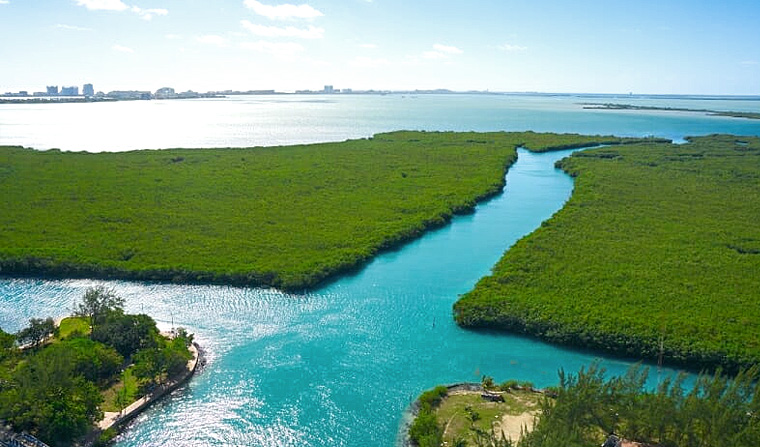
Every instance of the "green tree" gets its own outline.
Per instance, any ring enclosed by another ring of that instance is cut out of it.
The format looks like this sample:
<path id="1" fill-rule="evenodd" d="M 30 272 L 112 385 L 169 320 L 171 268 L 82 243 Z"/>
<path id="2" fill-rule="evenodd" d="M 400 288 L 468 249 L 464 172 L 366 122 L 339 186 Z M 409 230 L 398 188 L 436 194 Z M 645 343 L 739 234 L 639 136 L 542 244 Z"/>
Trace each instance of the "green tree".
<path id="1" fill-rule="evenodd" d="M 691 390 L 687 392 L 682 388 L 683 376 L 664 380 L 655 391 L 645 389 L 646 369 L 634 367 L 624 376 L 604 380 L 604 370 L 592 365 L 588 370 L 582 370 L 576 375 L 565 375 L 562 371 L 556 400 L 546 400 L 542 406 L 542 415 L 533 431 L 521 440 L 520 447 L 587 446 L 601 443 L 602 434 L 613 429 L 625 438 L 648 444 L 665 446 L 712 447 L 732 447 L 742 445 L 760 445 L 760 398 L 757 393 L 760 370 L 758 366 L 742 371 L 735 377 L 728 377 L 719 372 L 713 375 L 700 375 Z"/>
<path id="2" fill-rule="evenodd" d="M 182 339 L 187 347 L 188 347 L 193 343 L 194 339 L 194 335 L 187 332 L 186 328 L 182 327 L 178 327 L 176 331 L 176 333 L 175 338 L 180 339 Z"/>
<path id="3" fill-rule="evenodd" d="M 103 417 L 97 406 L 102 402 L 102 397 L 95 385 L 75 373 L 73 361 L 64 350 L 43 349 L 20 364 L 14 373 L 12 386 L 7 387 L 0 391 L 0 418 L 11 424 L 16 431 L 28 431 L 51 445 L 67 445 L 74 439 L 86 433 L 95 421 Z"/>
<path id="4" fill-rule="evenodd" d="M 10 356 L 15 349 L 16 335 L 7 333 L 0 328 L 0 362 L 4 361 L 8 356 Z"/>
<path id="5" fill-rule="evenodd" d="M 117 392 L 115 400 L 115 404 L 119 407 L 119 413 L 121 414 L 126 407 L 131 403 L 131 397 L 129 391 L 126 386 L 122 386 Z"/>
<path id="6" fill-rule="evenodd" d="M 175 337 L 175 338 L 167 342 L 165 347 L 164 347 L 166 359 L 167 375 L 174 375 L 179 373 L 186 369 L 187 363 L 192 357 L 192 355 L 188 349 L 187 339 L 185 338 Z"/>
<path id="7" fill-rule="evenodd" d="M 156 347 L 158 343 L 157 341 L 160 337 L 155 321 L 150 317 L 143 314 L 135 315 L 125 314 L 118 312 L 111 312 L 105 320 L 99 325 L 94 328 L 91 335 L 92 339 L 111 346 L 127 359 L 139 350 Z"/>
<path id="8" fill-rule="evenodd" d="M 16 334 L 16 338 L 21 345 L 27 345 L 33 348 L 37 347 L 50 335 L 54 333 L 55 329 L 55 324 L 52 318 L 49 317 L 46 319 L 33 318 L 29 320 L 29 326 L 23 329 Z"/>
<path id="9" fill-rule="evenodd" d="M 162 383 L 167 371 L 167 360 L 164 350 L 155 347 L 138 351 L 133 357 L 134 363 L 134 375 L 139 379 L 151 384 L 156 383 Z"/>
<path id="10" fill-rule="evenodd" d="M 76 306 L 75 315 L 88 318 L 93 332 L 99 324 L 103 323 L 111 313 L 123 313 L 124 302 L 123 298 L 117 296 L 112 289 L 108 289 L 102 286 L 97 286 L 86 290 L 81 302 Z"/>
<path id="11" fill-rule="evenodd" d="M 414 444 L 420 447 L 440 447 L 442 439 L 442 432 L 439 426 L 435 413 L 428 407 L 421 410 L 410 428 L 409 433 L 411 439 Z"/>
<path id="12" fill-rule="evenodd" d="M 49 351 L 59 351 L 70 359 L 73 364 L 73 375 L 80 375 L 86 379 L 95 383 L 105 383 L 117 374 L 125 359 L 112 348 L 101 343 L 96 342 L 84 337 L 78 337 L 51 345 L 45 349 L 46 354 L 50 355 Z"/>
<path id="13" fill-rule="evenodd" d="M 134 372 L 135 376 L 150 383 L 154 383 L 163 384 L 167 378 L 180 372 L 185 368 L 187 363 L 192 357 L 186 345 L 185 339 L 181 338 L 176 338 L 168 341 L 161 339 L 159 345 L 155 347 L 141 350 L 134 355 Z"/>

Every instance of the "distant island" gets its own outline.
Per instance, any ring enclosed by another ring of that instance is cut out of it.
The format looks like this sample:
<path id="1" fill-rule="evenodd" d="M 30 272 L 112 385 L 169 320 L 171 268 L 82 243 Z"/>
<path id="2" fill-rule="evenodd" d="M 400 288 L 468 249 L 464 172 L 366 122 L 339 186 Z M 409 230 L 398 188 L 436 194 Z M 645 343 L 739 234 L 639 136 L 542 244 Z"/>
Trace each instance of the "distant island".
<path id="1" fill-rule="evenodd" d="M 744 112 L 720 111 L 705 109 L 677 108 L 650 106 L 642 106 L 626 104 L 608 103 L 581 103 L 584 109 L 599 110 L 640 110 L 663 111 L 669 111 L 692 112 L 705 113 L 709 115 L 753 119 L 760 119 L 760 113 L 752 112 Z"/>

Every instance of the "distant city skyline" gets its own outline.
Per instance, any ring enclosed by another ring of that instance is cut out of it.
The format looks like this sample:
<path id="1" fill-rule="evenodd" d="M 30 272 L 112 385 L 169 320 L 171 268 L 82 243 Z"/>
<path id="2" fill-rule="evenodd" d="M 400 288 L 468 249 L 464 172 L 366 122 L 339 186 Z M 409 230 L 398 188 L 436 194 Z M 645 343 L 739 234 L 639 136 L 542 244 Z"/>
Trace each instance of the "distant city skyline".
<path id="1" fill-rule="evenodd" d="M 718 2 L 677 0 L 607 1 L 598 0 L 560 1 L 473 0 L 469 2 L 382 0 L 223 0 L 212 2 L 165 0 L 0 0 L 1 37 L 0 60 L 4 61 L 0 92 L 45 91 L 45 85 L 83 86 L 92 82 L 98 91 L 125 90 L 155 91 L 167 85 L 179 91 L 264 90 L 323 90 L 324 86 L 356 90 L 394 90 L 435 89 L 525 92 L 745 95 L 760 95 L 759 1 L 733 0 Z"/>

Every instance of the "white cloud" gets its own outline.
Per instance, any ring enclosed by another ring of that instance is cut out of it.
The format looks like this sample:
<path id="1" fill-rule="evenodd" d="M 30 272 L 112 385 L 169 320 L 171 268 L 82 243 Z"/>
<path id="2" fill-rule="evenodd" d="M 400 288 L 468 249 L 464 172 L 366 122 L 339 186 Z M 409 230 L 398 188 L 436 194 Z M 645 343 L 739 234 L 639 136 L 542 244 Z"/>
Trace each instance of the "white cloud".
<path id="1" fill-rule="evenodd" d="M 528 49 L 527 47 L 513 44 L 506 43 L 501 45 L 497 46 L 497 48 L 503 51 L 510 52 L 520 52 L 525 51 Z"/>
<path id="2" fill-rule="evenodd" d="M 289 42 L 278 42 L 259 41 L 255 42 L 247 42 L 240 44 L 241 48 L 269 54 L 282 58 L 291 58 L 304 50 L 304 47 L 297 43 Z"/>
<path id="3" fill-rule="evenodd" d="M 739 63 L 744 66 L 755 66 L 760 65 L 760 64 L 758 61 L 752 60 L 745 60 Z"/>
<path id="4" fill-rule="evenodd" d="M 131 48 L 124 46 L 116 44 L 117 45 L 113 45 L 112 49 L 115 51 L 126 53 L 134 53 L 135 51 Z"/>
<path id="5" fill-rule="evenodd" d="M 358 45 L 359 47 L 369 49 L 374 49 L 378 48 L 378 45 L 369 43 L 367 44 L 362 44 Z"/>
<path id="6" fill-rule="evenodd" d="M 457 47 L 439 44 L 432 45 L 434 50 L 422 52 L 422 57 L 426 59 L 445 59 L 450 57 L 454 55 L 462 54 L 464 52 Z"/>
<path id="7" fill-rule="evenodd" d="M 355 58 L 350 64 L 355 67 L 366 68 L 375 68 L 388 65 L 391 63 L 386 59 L 382 58 L 378 58 L 364 57 L 360 56 Z"/>
<path id="8" fill-rule="evenodd" d="M 8 0 L 0 0 L 0 4 L 8 4 L 11 2 Z"/>
<path id="9" fill-rule="evenodd" d="M 164 16 L 168 14 L 168 10 L 162 8 L 150 9 L 142 9 L 136 6 L 132 6 L 131 11 L 138 14 L 142 19 L 147 20 L 151 20 L 155 16 Z"/>
<path id="10" fill-rule="evenodd" d="M 128 10 L 138 15 L 145 20 L 150 20 L 155 16 L 164 16 L 168 14 L 168 10 L 161 8 L 147 9 L 143 9 L 137 6 L 129 6 L 120 0 L 75 0 L 79 6 L 84 6 L 89 10 L 99 10 L 122 11 Z"/>
<path id="11" fill-rule="evenodd" d="M 203 36 L 199 36 L 196 40 L 201 43 L 215 45 L 221 47 L 228 45 L 228 40 L 222 36 L 214 35 L 204 35 Z"/>
<path id="12" fill-rule="evenodd" d="M 123 11 L 129 8 L 128 6 L 120 0 L 76 0 L 78 6 L 84 6 L 90 10 L 104 10 Z"/>
<path id="13" fill-rule="evenodd" d="M 323 16 L 324 14 L 307 4 L 296 5 L 290 4 L 274 5 L 267 5 L 255 0 L 244 0 L 245 6 L 252 10 L 257 14 L 268 18 L 272 20 L 312 19 Z"/>
<path id="14" fill-rule="evenodd" d="M 83 27 L 69 25 L 63 24 L 58 24 L 54 26 L 59 29 L 62 29 L 74 31 L 92 31 L 92 29 Z"/>
<path id="15" fill-rule="evenodd" d="M 171 40 L 177 40 L 182 39 L 182 36 L 177 34 L 166 34 L 165 37 L 166 39 Z"/>
<path id="16" fill-rule="evenodd" d="M 439 44 L 435 44 L 434 46 L 433 44 L 434 51 L 435 50 L 442 53 L 451 55 L 456 54 L 462 54 L 463 52 L 462 50 L 456 47 Z"/>
<path id="17" fill-rule="evenodd" d="M 254 35 L 265 37 L 294 37 L 308 39 L 318 39 L 323 37 L 325 29 L 312 26 L 305 28 L 299 28 L 291 26 L 283 27 L 258 25 L 254 24 L 247 20 L 242 20 L 241 22 L 244 27 Z"/>

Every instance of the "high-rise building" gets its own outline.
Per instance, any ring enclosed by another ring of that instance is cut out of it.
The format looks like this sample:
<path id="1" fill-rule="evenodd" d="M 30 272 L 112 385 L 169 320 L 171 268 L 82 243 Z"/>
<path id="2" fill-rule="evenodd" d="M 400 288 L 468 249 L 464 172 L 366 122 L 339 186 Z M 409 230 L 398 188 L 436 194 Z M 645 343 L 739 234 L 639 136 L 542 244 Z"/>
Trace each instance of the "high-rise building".
<path id="1" fill-rule="evenodd" d="M 330 94 L 334 93 L 334 89 L 333 85 L 325 85 L 323 91 L 325 93 Z"/>
<path id="2" fill-rule="evenodd" d="M 76 86 L 71 86 L 69 87 L 61 87 L 60 95 L 63 96 L 79 96 L 79 88 Z"/>
<path id="3" fill-rule="evenodd" d="M 176 98 L 177 96 L 176 92 L 175 92 L 174 88 L 168 87 L 164 87 L 157 90 L 154 95 L 156 99 L 163 99 Z"/>
<path id="4" fill-rule="evenodd" d="M 91 97 L 95 95 L 94 89 L 92 84 L 84 84 L 83 89 L 83 95 L 87 97 Z"/>
<path id="5" fill-rule="evenodd" d="M 59 92 L 58 86 L 47 86 L 46 89 L 47 95 L 52 96 L 56 96 L 60 93 Z"/>

